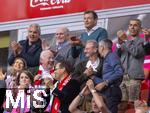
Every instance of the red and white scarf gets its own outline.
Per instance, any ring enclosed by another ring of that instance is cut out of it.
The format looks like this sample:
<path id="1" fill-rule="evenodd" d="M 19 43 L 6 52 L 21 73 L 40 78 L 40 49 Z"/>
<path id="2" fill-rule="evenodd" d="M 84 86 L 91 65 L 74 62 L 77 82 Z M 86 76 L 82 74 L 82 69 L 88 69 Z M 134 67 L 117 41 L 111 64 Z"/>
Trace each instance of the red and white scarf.
<path id="1" fill-rule="evenodd" d="M 55 96 L 53 102 L 51 110 L 51 113 L 58 113 L 59 111 L 60 103 L 61 105 L 59 98 Z M 72 77 L 68 76 L 66 77 L 61 81 L 60 82 L 57 87 L 58 87 L 58 88 L 61 92 L 62 90 L 67 84 L 70 80 L 71 78 Z"/>
<path id="2" fill-rule="evenodd" d="M 42 65 L 40 65 L 39 68 L 38 73 L 39 75 L 43 76 L 45 70 L 44 69 Z M 40 78 L 40 79 L 35 81 L 34 84 L 34 85 L 38 86 L 42 84 L 42 80 L 41 78 L 43 78 L 43 77 Z M 53 79 L 52 76 L 54 73 L 54 69 L 52 68 L 51 70 L 50 68 L 49 77 Z"/>

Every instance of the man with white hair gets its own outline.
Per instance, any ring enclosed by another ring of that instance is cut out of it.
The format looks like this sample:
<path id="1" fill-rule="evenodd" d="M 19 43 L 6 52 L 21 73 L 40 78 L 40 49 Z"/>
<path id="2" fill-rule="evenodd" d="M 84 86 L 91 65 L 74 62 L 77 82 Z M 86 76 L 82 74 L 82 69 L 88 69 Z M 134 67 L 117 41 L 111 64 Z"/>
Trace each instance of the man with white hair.
<path id="1" fill-rule="evenodd" d="M 55 52 L 56 52 L 55 60 L 60 61 L 67 61 L 70 65 L 71 66 L 73 67 L 75 62 L 75 59 L 72 57 L 71 52 L 71 46 L 69 42 L 69 29 L 66 27 L 61 27 L 57 29 L 55 34 L 56 42 L 54 43 L 53 44 L 50 48 L 50 50 L 54 51 Z"/>
<path id="2" fill-rule="evenodd" d="M 45 98 L 44 96 L 44 98 L 46 102 L 45 109 L 44 109 L 45 111 L 50 102 L 50 98 L 54 98 L 50 95 L 50 90 L 49 88 L 50 84 L 54 84 L 56 82 L 53 78 L 52 76 L 54 75 L 54 55 L 52 51 L 48 50 L 43 50 L 40 55 L 40 63 L 38 73 L 34 78 L 34 82 L 35 88 L 40 88 L 41 90 L 41 88 L 45 89 L 45 91 L 47 95 Z"/>
<path id="3" fill-rule="evenodd" d="M 53 66 L 54 68 L 54 54 L 49 50 L 45 50 L 41 52 L 40 57 L 40 64 L 39 68 L 38 73 L 34 78 L 35 85 L 41 85 L 42 81 L 42 79 L 48 78 L 52 78 L 50 79 L 53 80 L 52 77 L 52 75 L 54 71 Z"/>

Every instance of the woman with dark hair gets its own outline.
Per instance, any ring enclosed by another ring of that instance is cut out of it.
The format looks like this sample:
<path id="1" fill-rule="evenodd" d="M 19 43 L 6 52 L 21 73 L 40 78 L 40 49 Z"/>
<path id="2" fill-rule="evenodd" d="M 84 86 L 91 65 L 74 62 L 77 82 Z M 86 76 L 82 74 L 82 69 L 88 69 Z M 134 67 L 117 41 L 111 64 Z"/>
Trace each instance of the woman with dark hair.
<path id="1" fill-rule="evenodd" d="M 0 84 L 1 86 L 5 86 L 6 87 L 0 90 L 4 93 L 0 93 L 0 95 L 4 98 L 4 96 L 2 96 L 4 94 L 5 96 L 5 93 L 6 89 L 10 89 L 13 93 L 14 94 L 15 94 L 16 90 L 16 88 L 18 88 L 17 78 L 19 73 L 23 70 L 27 68 L 26 61 L 22 58 L 16 58 L 10 70 L 9 74 L 8 74 L 1 69 L 0 70 Z M 1 98 L 0 99 L 2 99 L 2 103 L 4 99 Z M 16 95 L 12 95 L 14 96 Z M 3 90 L 5 91 L 2 91 Z M 7 97 L 7 94 L 6 95 Z"/>
<path id="2" fill-rule="evenodd" d="M 29 108 L 27 108 L 27 102 L 28 100 L 29 101 L 28 99 L 27 101 L 27 94 L 28 95 L 30 95 L 30 102 L 31 102 L 32 98 L 33 97 L 29 94 L 28 90 L 30 90 L 31 95 L 33 93 L 33 75 L 31 74 L 32 73 L 26 70 L 22 70 L 24 71 L 21 71 L 17 78 L 17 81 L 18 85 L 17 92 L 14 92 L 17 94 L 13 94 L 16 96 L 13 98 L 17 98 L 18 94 L 19 94 L 19 90 L 23 90 L 24 92 L 24 108 L 21 108 L 21 104 L 23 103 L 19 102 L 19 103 L 17 107 L 18 108 L 13 108 L 11 112 L 16 113 L 30 113 L 31 111 L 31 109 Z"/>
<path id="3" fill-rule="evenodd" d="M 22 70 L 24 71 L 20 71 L 22 72 L 18 75 L 17 80 L 19 86 L 17 87 L 22 88 L 24 89 L 25 88 L 31 88 L 29 87 L 33 86 L 33 76 L 31 72 L 26 70 Z"/>
<path id="4" fill-rule="evenodd" d="M 22 58 L 17 58 L 14 60 L 14 64 L 13 62 L 11 69 L 10 68 L 10 72 L 8 72 L 7 76 L 6 74 L 6 81 L 5 79 L 6 83 L 7 88 L 16 88 L 18 86 L 17 81 L 18 74 L 23 70 L 27 69 L 27 65 L 25 60 Z"/>

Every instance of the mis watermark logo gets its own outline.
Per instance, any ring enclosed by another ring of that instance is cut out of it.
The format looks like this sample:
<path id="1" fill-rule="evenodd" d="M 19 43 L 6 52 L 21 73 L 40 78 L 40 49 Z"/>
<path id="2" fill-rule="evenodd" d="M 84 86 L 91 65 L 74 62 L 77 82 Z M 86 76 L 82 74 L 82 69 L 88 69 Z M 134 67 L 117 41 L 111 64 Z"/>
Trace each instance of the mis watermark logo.
<path id="1" fill-rule="evenodd" d="M 13 107 L 13 108 L 17 108 L 18 106 L 22 108 L 25 108 L 26 105 L 26 108 L 30 108 L 31 104 L 32 101 L 32 106 L 34 106 L 36 108 L 44 108 L 46 104 L 45 105 L 45 100 L 38 94 L 42 94 L 45 98 L 47 96 L 46 92 L 43 90 L 36 90 L 31 93 L 29 89 L 26 94 L 24 90 L 20 90 L 18 91 L 16 99 L 14 100 L 12 92 L 12 90 L 6 90 L 6 108 L 10 108 L 11 107 L 10 105 L 14 106 Z M 38 103 L 40 102 L 40 104 L 36 104 Z M 21 105 L 21 106 L 18 105 L 22 104 Z"/>
<path id="2" fill-rule="evenodd" d="M 33 8 L 40 7 L 40 10 L 45 10 L 54 9 L 58 9 L 63 8 L 64 4 L 67 4 L 71 2 L 71 0 L 30 0 L 30 7 Z"/>

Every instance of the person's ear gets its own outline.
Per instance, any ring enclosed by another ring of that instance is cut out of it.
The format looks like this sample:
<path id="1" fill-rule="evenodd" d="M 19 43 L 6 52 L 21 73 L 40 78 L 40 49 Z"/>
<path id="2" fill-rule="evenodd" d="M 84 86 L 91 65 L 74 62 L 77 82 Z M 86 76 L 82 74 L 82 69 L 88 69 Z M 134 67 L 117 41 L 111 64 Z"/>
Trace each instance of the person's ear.
<path id="1" fill-rule="evenodd" d="M 94 51 L 94 53 L 98 52 L 98 48 L 95 48 Z"/>
<path id="2" fill-rule="evenodd" d="M 63 66 L 62 70 L 65 71 L 66 70 Z"/>
<path id="3" fill-rule="evenodd" d="M 104 46 L 101 46 L 102 53 L 104 50 Z"/>
<path id="4" fill-rule="evenodd" d="M 43 59 L 41 58 L 40 57 L 39 61 L 42 65 L 43 62 Z"/>

